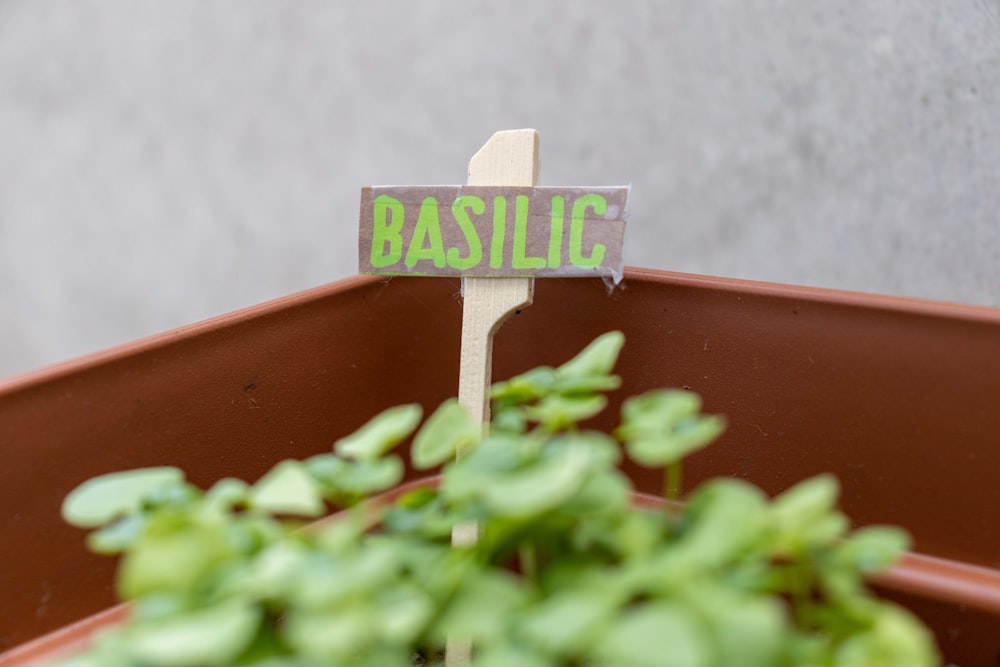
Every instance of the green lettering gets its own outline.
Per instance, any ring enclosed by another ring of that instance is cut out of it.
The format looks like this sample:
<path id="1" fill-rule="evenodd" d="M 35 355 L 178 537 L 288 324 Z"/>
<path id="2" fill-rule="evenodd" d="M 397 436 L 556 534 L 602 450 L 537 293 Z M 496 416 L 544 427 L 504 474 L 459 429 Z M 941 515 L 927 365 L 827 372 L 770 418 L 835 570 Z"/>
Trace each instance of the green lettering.
<path id="1" fill-rule="evenodd" d="M 500 269 L 503 265 L 503 256 L 505 237 L 506 213 L 506 199 L 502 196 L 495 196 L 494 201 L 493 230 L 490 257 L 490 267 L 494 269 Z"/>
<path id="2" fill-rule="evenodd" d="M 599 266 L 604 257 L 606 247 L 602 244 L 594 244 L 591 256 L 587 258 L 582 255 L 583 226 L 586 207 L 591 207 L 597 215 L 603 215 L 607 209 L 607 203 L 604 197 L 597 194 L 586 194 L 577 199 L 574 203 L 571 217 L 570 244 L 569 251 L 570 261 L 574 266 L 582 268 L 591 268 Z"/>
<path id="3" fill-rule="evenodd" d="M 404 205 L 397 199 L 383 194 L 375 198 L 373 209 L 373 232 L 371 252 L 371 263 L 373 267 L 380 268 L 390 266 L 399 262 L 402 256 L 402 239 L 401 232 L 404 222 Z M 388 252 L 385 251 L 388 243 Z"/>
<path id="4" fill-rule="evenodd" d="M 516 195 L 515 212 L 514 243 L 512 265 L 513 269 L 539 269 L 545 267 L 545 260 L 540 257 L 526 257 L 527 235 L 527 226 L 529 203 L 529 198 L 524 195 Z"/>
<path id="5" fill-rule="evenodd" d="M 405 260 L 406 266 L 412 268 L 421 260 L 432 260 L 436 268 L 443 268 L 446 264 L 446 260 L 439 220 L 437 199 L 433 197 L 427 197 L 422 202 L 419 215 Z M 425 240 L 429 242 L 429 246 L 424 248 Z"/>
<path id="6" fill-rule="evenodd" d="M 452 268 L 463 270 L 472 268 L 479 264 L 482 258 L 482 245 L 474 225 L 471 220 L 467 208 L 477 215 L 482 215 L 485 210 L 485 204 L 482 198 L 472 195 L 464 195 L 457 198 L 452 205 L 453 216 L 464 233 L 469 250 L 469 255 L 465 258 L 460 257 L 458 248 L 454 247 L 449 248 L 447 252 L 448 265 Z"/>
<path id="7" fill-rule="evenodd" d="M 550 239 L 548 258 L 548 267 L 554 269 L 560 267 L 561 263 L 564 219 L 564 197 L 557 195 L 552 198 L 551 212 Z"/>

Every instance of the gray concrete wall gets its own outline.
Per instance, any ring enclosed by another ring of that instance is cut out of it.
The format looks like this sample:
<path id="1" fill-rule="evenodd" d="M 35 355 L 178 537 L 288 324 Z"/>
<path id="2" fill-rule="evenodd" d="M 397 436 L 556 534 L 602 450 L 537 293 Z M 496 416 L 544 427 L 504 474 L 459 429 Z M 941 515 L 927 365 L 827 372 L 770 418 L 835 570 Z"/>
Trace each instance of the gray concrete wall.
<path id="1" fill-rule="evenodd" d="M 633 184 L 627 260 L 631 265 L 998 305 L 1000 287 L 1000 0 L 934 0 L 685 0 L 596 2 L 328 2 L 253 0 L 0 0 L 0 375 L 15 373 L 347 276 L 355 272 L 356 208 L 361 185 L 462 183 L 468 158 L 497 129 L 536 127 L 542 136 L 542 184 Z"/>

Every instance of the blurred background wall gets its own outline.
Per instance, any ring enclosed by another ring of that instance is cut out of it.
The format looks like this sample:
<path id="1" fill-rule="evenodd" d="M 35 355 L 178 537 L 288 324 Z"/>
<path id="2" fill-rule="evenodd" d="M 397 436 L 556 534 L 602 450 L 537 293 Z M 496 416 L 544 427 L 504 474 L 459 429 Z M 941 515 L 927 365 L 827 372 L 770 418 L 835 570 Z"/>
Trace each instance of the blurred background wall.
<path id="1" fill-rule="evenodd" d="M 662 0 L 487 2 L 385 0 L 367 3 L 252 0 L 0 0 L 0 377 L 349 276 L 356 271 L 358 189 L 367 184 L 462 184 L 468 159 L 495 130 L 534 126 L 541 133 L 542 185 L 633 184 L 626 254 L 629 265 L 993 305 L 1000 299 L 1000 0 L 824 0 Z"/>

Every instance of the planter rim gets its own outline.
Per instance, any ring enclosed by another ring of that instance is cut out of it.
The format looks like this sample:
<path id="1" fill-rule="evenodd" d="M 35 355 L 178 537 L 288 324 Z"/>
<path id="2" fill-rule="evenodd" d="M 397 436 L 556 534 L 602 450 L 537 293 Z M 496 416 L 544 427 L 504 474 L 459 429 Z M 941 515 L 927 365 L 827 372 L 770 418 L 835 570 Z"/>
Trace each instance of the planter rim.
<path id="1" fill-rule="evenodd" d="M 746 294 L 752 294 L 836 304 L 863 309 L 893 311 L 931 317 L 995 323 L 1000 324 L 1000 308 L 985 306 L 863 292 L 704 275 L 626 266 L 623 285 L 632 280 Z M 93 368 L 113 359 L 139 354 L 167 343 L 180 341 L 223 328 L 231 324 L 250 320 L 265 313 L 292 309 L 316 299 L 350 291 L 363 286 L 396 279 L 413 280 L 421 277 L 404 277 L 356 275 L 336 281 L 130 341 L 77 357 L 47 365 L 0 379 L 0 400 L 7 393 L 23 390 L 38 384 Z"/>

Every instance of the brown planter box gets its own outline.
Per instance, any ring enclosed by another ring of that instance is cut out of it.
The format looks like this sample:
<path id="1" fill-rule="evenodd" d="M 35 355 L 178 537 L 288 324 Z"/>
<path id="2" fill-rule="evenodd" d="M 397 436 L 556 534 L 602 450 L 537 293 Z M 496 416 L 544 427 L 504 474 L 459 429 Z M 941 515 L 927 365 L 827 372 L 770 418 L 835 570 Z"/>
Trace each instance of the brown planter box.
<path id="1" fill-rule="evenodd" d="M 539 280 L 534 305 L 504 325 L 495 344 L 494 377 L 503 378 L 541 363 L 558 364 L 606 329 L 622 329 L 628 339 L 618 367 L 625 383 L 617 398 L 659 386 L 687 386 L 705 397 L 706 410 L 727 414 L 730 428 L 719 443 L 691 459 L 684 472 L 690 485 L 711 475 L 741 476 L 773 493 L 819 471 L 835 472 L 843 486 L 842 506 L 858 524 L 895 523 L 911 530 L 918 553 L 880 581 L 882 592 L 903 602 L 930 623 L 948 660 L 959 665 L 993 665 L 1000 649 L 1000 535 L 1000 310 L 632 269 L 622 287 L 610 294 L 599 280 Z M 0 489 L 0 588 L 6 596 L 0 612 L 0 666 L 24 665 L 45 646 L 8 650 L 113 606 L 112 561 L 86 553 L 81 532 L 62 524 L 58 507 L 68 491 L 88 477 L 113 470 L 168 463 L 181 467 L 200 485 L 230 474 L 253 480 L 280 459 L 315 454 L 386 406 L 417 400 L 430 409 L 457 391 L 461 305 L 459 280 L 416 278 L 353 278 L 0 383 L 0 458 L 6 478 Z M 660 481 L 630 470 L 639 490 L 657 492 Z M 605 426 L 614 421 L 618 405 L 612 400 Z"/>

